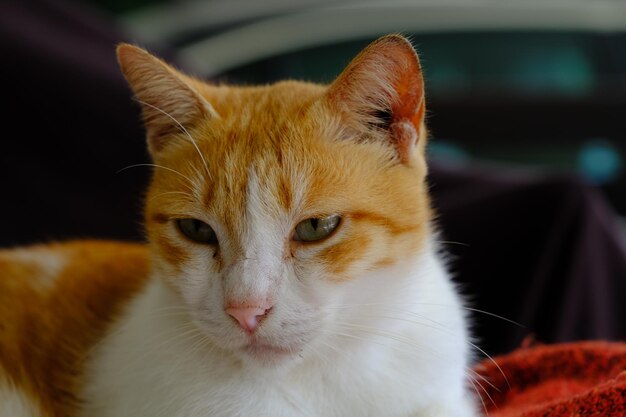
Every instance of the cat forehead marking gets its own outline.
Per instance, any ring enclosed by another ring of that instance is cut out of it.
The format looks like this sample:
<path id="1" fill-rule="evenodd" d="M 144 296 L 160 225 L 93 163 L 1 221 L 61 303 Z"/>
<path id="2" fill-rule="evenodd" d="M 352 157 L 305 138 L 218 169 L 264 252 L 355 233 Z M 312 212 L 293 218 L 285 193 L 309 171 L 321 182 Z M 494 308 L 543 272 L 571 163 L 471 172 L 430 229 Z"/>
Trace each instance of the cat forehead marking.
<path id="1" fill-rule="evenodd" d="M 291 192 L 286 193 L 284 188 L 288 187 L 280 171 L 268 172 L 261 171 L 253 164 L 249 167 L 246 188 L 246 202 L 244 220 L 245 224 L 246 244 L 243 250 L 251 256 L 255 256 L 262 252 L 271 252 L 272 256 L 280 257 L 285 246 L 285 235 L 289 233 L 290 225 L 290 208 L 292 204 L 291 200 L 293 196 Z"/>

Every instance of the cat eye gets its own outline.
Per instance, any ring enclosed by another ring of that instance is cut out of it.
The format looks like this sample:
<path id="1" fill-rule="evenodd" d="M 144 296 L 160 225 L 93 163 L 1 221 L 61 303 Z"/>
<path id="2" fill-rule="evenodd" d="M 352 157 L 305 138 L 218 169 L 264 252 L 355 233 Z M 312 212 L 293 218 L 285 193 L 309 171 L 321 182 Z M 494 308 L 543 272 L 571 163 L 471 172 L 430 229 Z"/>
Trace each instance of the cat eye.
<path id="1" fill-rule="evenodd" d="M 182 234 L 195 242 L 209 244 L 218 244 L 217 237 L 213 229 L 207 224 L 199 220 L 190 218 L 176 219 L 177 225 Z"/>
<path id="2" fill-rule="evenodd" d="M 308 242 L 319 241 L 329 236 L 339 225 L 341 218 L 338 214 L 325 217 L 317 218 L 310 218 L 302 221 L 296 226 L 295 231 L 294 240 L 299 241 Z"/>

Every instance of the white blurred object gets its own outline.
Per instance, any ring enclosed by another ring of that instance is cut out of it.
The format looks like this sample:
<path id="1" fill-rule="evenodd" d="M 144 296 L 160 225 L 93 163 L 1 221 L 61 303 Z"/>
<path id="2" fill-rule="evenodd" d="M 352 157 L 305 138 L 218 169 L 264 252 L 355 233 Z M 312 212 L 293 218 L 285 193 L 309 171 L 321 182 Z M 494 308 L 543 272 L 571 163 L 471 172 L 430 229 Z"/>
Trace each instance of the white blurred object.
<path id="1" fill-rule="evenodd" d="M 156 42 L 168 44 L 175 40 L 190 38 L 195 39 L 178 49 L 177 61 L 187 68 L 204 76 L 211 76 L 262 58 L 327 43 L 375 37 L 390 32 L 412 33 L 507 30 L 570 30 L 604 32 L 626 30 L 626 1 L 588 0 L 498 0 L 447 0 L 327 1 L 303 0 L 294 1 L 276 0 L 217 0 L 213 1 L 191 1 L 156 7 L 124 16 L 122 23 L 138 42 Z"/>

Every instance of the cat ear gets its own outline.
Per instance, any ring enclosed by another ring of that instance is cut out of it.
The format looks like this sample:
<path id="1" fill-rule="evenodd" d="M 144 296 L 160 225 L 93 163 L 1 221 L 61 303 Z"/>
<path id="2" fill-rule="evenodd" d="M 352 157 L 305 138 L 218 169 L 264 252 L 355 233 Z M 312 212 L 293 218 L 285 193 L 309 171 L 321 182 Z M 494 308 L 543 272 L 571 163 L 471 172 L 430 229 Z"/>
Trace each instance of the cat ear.
<path id="1" fill-rule="evenodd" d="M 153 156 L 163 149 L 171 135 L 183 131 L 200 120 L 219 117 L 208 101 L 197 92 L 193 85 L 194 81 L 141 48 L 127 44 L 120 44 L 117 48 L 117 56 L 121 70 L 132 89 L 137 99 L 141 103 L 144 122 L 146 127 L 149 149 Z"/>
<path id="2" fill-rule="evenodd" d="M 426 136 L 424 121 L 425 110 L 424 85 L 421 68 L 417 55 L 410 42 L 401 35 L 388 35 L 373 42 L 354 59 L 329 88 L 327 98 L 332 106 L 339 111 L 347 124 L 359 133 L 383 132 L 396 149 L 401 162 L 409 164 L 420 141 L 424 141 Z"/>

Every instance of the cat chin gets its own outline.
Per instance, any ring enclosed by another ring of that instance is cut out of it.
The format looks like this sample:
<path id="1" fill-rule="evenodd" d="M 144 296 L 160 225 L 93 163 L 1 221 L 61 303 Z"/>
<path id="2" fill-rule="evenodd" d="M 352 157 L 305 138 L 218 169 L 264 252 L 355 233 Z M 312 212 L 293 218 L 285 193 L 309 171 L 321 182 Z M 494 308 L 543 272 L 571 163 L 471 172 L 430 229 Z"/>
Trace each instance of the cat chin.
<path id="1" fill-rule="evenodd" d="M 302 357 L 302 352 L 306 349 L 298 342 L 287 346 L 284 342 L 284 338 L 280 344 L 273 337 L 267 338 L 251 337 L 247 337 L 242 341 L 238 336 L 231 339 L 228 337 L 218 337 L 205 333 L 212 341 L 212 345 L 235 356 L 244 364 L 252 367 L 270 369 L 282 369 L 299 362 Z"/>
<path id="2" fill-rule="evenodd" d="M 286 347 L 267 344 L 260 342 L 252 342 L 238 350 L 238 355 L 243 358 L 244 363 L 254 366 L 273 369 L 286 367 L 300 359 L 300 349 Z"/>

